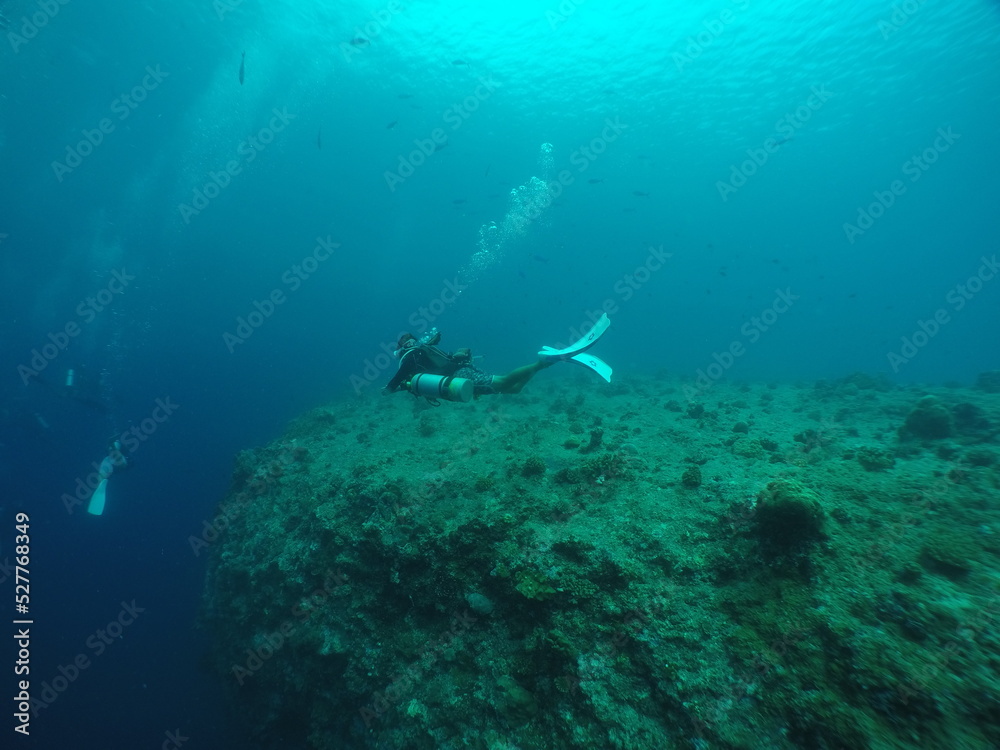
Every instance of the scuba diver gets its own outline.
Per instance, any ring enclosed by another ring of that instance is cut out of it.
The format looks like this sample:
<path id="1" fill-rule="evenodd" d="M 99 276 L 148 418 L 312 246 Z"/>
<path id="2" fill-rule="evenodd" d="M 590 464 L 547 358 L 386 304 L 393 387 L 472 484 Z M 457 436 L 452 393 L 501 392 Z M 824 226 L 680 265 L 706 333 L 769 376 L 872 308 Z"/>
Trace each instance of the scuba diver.
<path id="1" fill-rule="evenodd" d="M 451 401 L 466 402 L 483 395 L 518 394 L 536 373 L 560 361 L 574 361 L 593 370 L 610 383 L 612 368 L 595 356 L 586 353 L 609 328 L 611 322 L 604 313 L 586 335 L 570 346 L 559 350 L 545 346 L 538 352 L 539 360 L 532 364 L 520 367 L 504 375 L 491 375 L 475 367 L 470 349 L 462 348 L 450 354 L 436 347 L 442 335 L 434 328 L 419 339 L 407 332 L 400 337 L 395 355 L 399 361 L 398 370 L 383 390 L 385 394 L 405 390 L 417 396 L 423 396 L 437 406 L 439 397 Z"/>
<path id="2" fill-rule="evenodd" d="M 32 379 L 50 393 L 75 402 L 99 414 L 104 415 L 108 414 L 110 410 L 103 401 L 100 394 L 100 385 L 97 380 L 89 377 L 85 369 L 81 367 L 67 369 L 65 376 L 57 382 L 53 382 L 36 373 Z M 49 425 L 42 425 L 47 429 Z"/>
<path id="3" fill-rule="evenodd" d="M 128 461 L 121 451 L 122 443 L 116 438 L 112 438 L 108 447 L 108 454 L 101 462 L 98 473 L 99 482 L 91 497 L 86 511 L 93 515 L 102 515 L 104 510 L 106 498 L 106 487 L 108 478 L 117 470 L 122 470 L 128 467 Z"/>

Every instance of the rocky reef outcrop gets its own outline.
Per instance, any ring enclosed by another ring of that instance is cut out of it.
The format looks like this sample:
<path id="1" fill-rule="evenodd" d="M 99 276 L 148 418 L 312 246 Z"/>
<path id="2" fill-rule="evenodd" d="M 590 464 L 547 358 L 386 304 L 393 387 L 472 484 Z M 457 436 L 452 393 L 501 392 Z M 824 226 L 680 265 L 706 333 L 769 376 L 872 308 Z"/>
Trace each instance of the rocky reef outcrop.
<path id="1" fill-rule="evenodd" d="M 855 375 L 848 383 L 820 388 L 717 383 L 688 404 L 681 383 L 667 378 L 623 380 L 609 387 L 586 380 L 540 377 L 522 396 L 432 407 L 407 395 L 330 405 L 302 416 L 273 445 L 239 454 L 231 491 L 194 545 L 210 558 L 202 621 L 213 637 L 212 664 L 261 747 L 535 750 L 588 747 L 611 748 L 985 747 L 1000 745 L 997 699 L 1000 544 L 1000 462 L 989 435 L 975 444 L 950 443 L 957 403 L 973 404 L 971 418 L 997 423 L 1000 405 L 985 391 L 942 392 L 931 400 Z M 899 424 L 927 440 L 899 434 Z"/>

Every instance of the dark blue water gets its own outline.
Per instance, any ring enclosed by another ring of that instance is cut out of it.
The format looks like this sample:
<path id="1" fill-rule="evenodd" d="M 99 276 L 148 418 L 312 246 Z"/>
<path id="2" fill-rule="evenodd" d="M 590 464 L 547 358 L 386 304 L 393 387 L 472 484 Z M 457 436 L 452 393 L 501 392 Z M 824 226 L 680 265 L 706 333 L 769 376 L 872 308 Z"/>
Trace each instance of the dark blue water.
<path id="1" fill-rule="evenodd" d="M 6 0 L 0 58 L 0 223 L 2 382 L 0 561 L 12 558 L 16 512 L 31 517 L 31 685 L 36 696 L 82 653 L 89 663 L 31 722 L 32 747 L 161 747 L 168 731 L 180 730 L 186 747 L 247 747 L 223 700 L 223 687 L 200 666 L 210 645 L 195 627 L 205 565 L 188 544 L 226 492 L 234 453 L 278 437 L 289 420 L 313 405 L 374 391 L 390 377 L 384 352 L 403 330 L 441 327 L 446 348 L 471 345 L 484 369 L 500 371 L 530 361 L 541 344 L 569 343 L 602 308 L 612 313 L 613 331 L 600 350 L 619 376 L 668 370 L 693 378 L 713 365 L 720 378 L 790 380 L 839 377 L 858 370 L 905 382 L 970 382 L 997 363 L 997 121 L 1000 114 L 1000 6 L 996 2 L 815 4 L 798 2 L 598 3 L 283 2 L 49 3 Z M 132 467 L 112 477 L 105 514 L 97 518 L 63 501 L 104 456 L 108 438 L 136 428 L 144 439 L 126 450 Z M 101 649 L 92 638 L 133 601 L 143 612 Z M 157 398 L 177 407 L 158 423 Z M 17 688 L 5 664 L 4 695 Z M 14 732 L 9 709 L 0 732 Z"/>

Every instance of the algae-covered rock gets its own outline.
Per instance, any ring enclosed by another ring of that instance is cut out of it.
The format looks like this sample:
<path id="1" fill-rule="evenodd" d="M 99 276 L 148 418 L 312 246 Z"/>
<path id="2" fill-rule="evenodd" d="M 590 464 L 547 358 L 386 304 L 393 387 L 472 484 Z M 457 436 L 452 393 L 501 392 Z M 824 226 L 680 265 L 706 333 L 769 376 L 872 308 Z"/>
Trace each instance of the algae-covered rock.
<path id="1" fill-rule="evenodd" d="M 935 396 L 923 396 L 906 417 L 904 427 L 905 432 L 919 439 L 926 440 L 942 439 L 950 437 L 953 432 L 952 416 L 946 406 Z"/>
<path id="2" fill-rule="evenodd" d="M 791 480 L 778 480 L 768 484 L 766 489 L 758 494 L 754 518 L 757 533 L 763 544 L 775 550 L 791 551 L 800 550 L 820 540 L 823 536 L 824 512 L 818 497 L 810 490 Z"/>
<path id="3" fill-rule="evenodd" d="M 965 462 L 973 466 L 988 467 L 1000 463 L 1000 454 L 996 450 L 981 446 L 970 449 L 965 456 Z"/>
<path id="4" fill-rule="evenodd" d="M 702 482 L 702 473 L 700 468 L 696 465 L 687 468 L 683 473 L 681 479 L 682 485 L 688 488 L 693 489 L 699 487 Z"/>
<path id="5" fill-rule="evenodd" d="M 866 471 L 883 471 L 892 468 L 895 464 L 895 457 L 888 451 L 881 448 L 870 446 L 865 446 L 858 449 L 856 453 L 856 457 L 859 462 Z"/>
<path id="6" fill-rule="evenodd" d="M 532 456 L 523 463 L 521 469 L 521 475 L 525 477 L 535 477 L 543 475 L 545 473 L 546 467 L 545 462 L 537 456 Z"/>
<path id="7" fill-rule="evenodd" d="M 539 600 L 543 600 L 548 598 L 557 593 L 547 580 L 534 571 L 518 571 L 515 575 L 515 589 L 523 596 L 528 599 Z"/>
<path id="8" fill-rule="evenodd" d="M 494 608 L 493 602 L 488 598 L 482 594 L 477 592 L 470 592 L 465 595 L 465 600 L 472 609 L 479 614 L 488 615 L 492 613 Z"/>
<path id="9" fill-rule="evenodd" d="M 980 554 L 979 548 L 970 535 L 951 530 L 940 529 L 928 536 L 923 545 L 921 558 L 926 568 L 949 577 L 960 577 L 965 575 L 975 567 L 975 562 Z"/>
<path id="10" fill-rule="evenodd" d="M 534 695 L 524 688 L 513 678 L 509 676 L 503 676 L 497 682 L 502 691 L 503 697 L 499 707 L 502 713 L 510 720 L 518 724 L 524 723 L 533 717 L 537 711 L 537 705 Z"/>
<path id="11" fill-rule="evenodd" d="M 989 441 L 997 431 L 983 409 L 972 403 L 963 402 L 955 405 L 952 410 L 952 414 L 956 431 L 968 441 L 983 442 Z"/>
<path id="12" fill-rule="evenodd" d="M 743 438 L 736 441 L 733 445 L 733 453 L 740 457 L 752 460 L 758 460 L 765 457 L 766 452 L 760 440 Z"/>

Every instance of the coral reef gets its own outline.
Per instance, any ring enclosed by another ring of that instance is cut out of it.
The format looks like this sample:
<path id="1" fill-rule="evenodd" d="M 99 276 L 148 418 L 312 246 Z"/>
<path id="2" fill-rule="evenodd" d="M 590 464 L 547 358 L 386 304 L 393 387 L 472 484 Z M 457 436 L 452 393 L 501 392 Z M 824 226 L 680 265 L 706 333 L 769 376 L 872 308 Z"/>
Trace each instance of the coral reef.
<path id="1" fill-rule="evenodd" d="M 191 541 L 210 558 L 201 620 L 214 642 L 209 660 L 259 747 L 371 750 L 558 750 L 565 748 L 734 750 L 978 748 L 999 747 L 1000 595 L 1000 447 L 992 425 L 1000 424 L 1000 400 L 986 388 L 927 390 L 891 387 L 880 378 L 857 374 L 833 383 L 800 386 L 714 383 L 692 403 L 680 399 L 688 382 L 672 378 L 619 378 L 614 389 L 554 367 L 522 394 L 430 409 L 412 398 L 364 398 L 315 410 L 296 420 L 279 442 L 237 455 L 230 491 L 208 533 Z"/>

